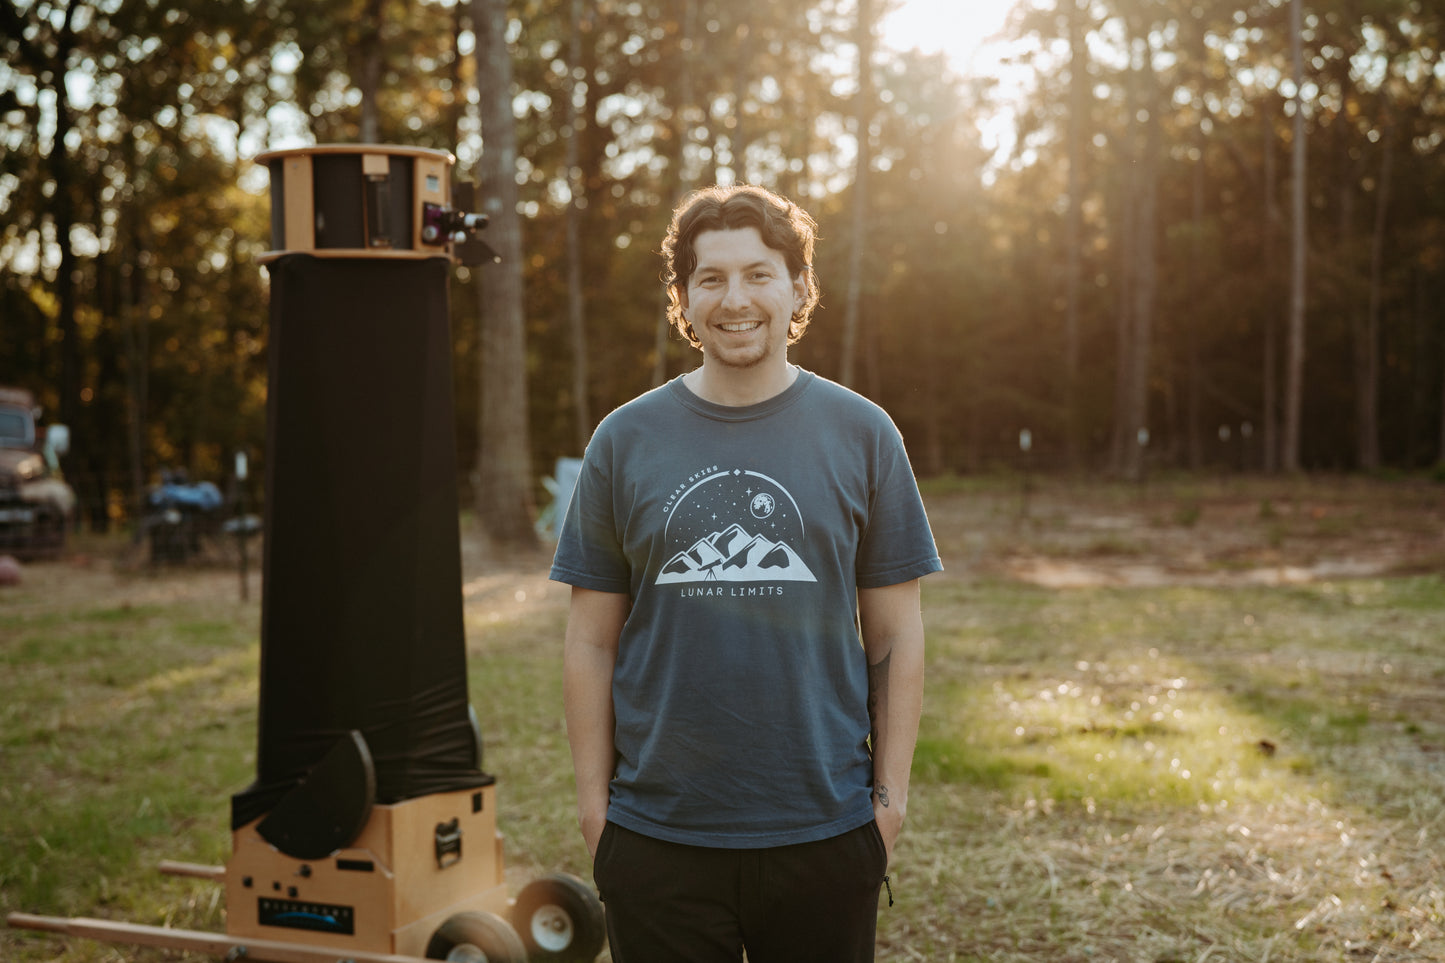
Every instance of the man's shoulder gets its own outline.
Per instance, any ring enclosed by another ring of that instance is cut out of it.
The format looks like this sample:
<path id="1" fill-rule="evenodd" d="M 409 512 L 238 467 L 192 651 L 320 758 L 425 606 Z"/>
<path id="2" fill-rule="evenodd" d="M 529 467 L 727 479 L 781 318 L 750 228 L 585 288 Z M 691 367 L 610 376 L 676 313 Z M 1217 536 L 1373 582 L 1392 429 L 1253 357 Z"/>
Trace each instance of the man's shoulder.
<path id="1" fill-rule="evenodd" d="M 814 372 L 802 369 L 803 375 L 809 379 L 808 392 L 818 392 L 823 394 L 831 400 L 838 400 L 847 403 L 860 403 L 867 406 L 878 407 L 873 402 L 861 394 L 846 386 Z"/>
<path id="2" fill-rule="evenodd" d="M 621 404 L 604 417 L 597 428 L 598 433 L 625 430 L 631 427 L 641 425 L 660 416 L 663 412 L 675 409 L 676 403 L 673 397 L 673 382 L 669 382 L 651 389 Z"/>
<path id="3" fill-rule="evenodd" d="M 892 427 L 892 418 L 882 406 L 863 395 L 841 384 L 814 373 L 809 373 L 811 379 L 807 389 L 809 400 L 815 405 L 825 406 L 828 411 L 855 420 Z"/>

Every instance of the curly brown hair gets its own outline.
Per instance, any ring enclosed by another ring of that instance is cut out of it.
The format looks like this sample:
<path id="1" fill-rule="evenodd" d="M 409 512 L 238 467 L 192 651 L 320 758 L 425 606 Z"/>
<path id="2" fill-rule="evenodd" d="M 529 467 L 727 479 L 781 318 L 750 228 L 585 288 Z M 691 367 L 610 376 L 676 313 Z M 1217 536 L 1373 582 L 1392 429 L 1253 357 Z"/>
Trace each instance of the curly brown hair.
<path id="1" fill-rule="evenodd" d="M 812 217 L 795 203 L 761 187 L 740 185 L 712 187 L 693 192 L 675 210 L 662 249 L 665 265 L 663 276 L 669 297 L 668 319 L 695 348 L 702 344 L 683 312 L 682 295 L 697 264 L 694 246 L 697 236 L 705 231 L 756 228 L 766 246 L 781 253 L 791 278 L 805 277 L 807 298 L 794 314 L 789 325 L 787 344 L 797 343 L 805 331 L 820 297 L 813 261 L 817 227 Z"/>

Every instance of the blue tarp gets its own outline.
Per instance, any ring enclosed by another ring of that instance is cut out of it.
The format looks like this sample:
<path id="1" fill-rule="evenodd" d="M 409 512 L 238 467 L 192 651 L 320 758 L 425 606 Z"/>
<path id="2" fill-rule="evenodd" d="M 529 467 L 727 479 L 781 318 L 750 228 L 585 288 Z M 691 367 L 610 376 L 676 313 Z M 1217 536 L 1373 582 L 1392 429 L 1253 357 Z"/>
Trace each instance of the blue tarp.
<path id="1" fill-rule="evenodd" d="M 187 507 L 203 511 L 213 511 L 221 507 L 223 499 L 221 493 L 215 484 L 206 481 L 192 484 L 165 483 L 152 490 L 149 495 L 150 504 L 154 506 L 164 506 Z"/>

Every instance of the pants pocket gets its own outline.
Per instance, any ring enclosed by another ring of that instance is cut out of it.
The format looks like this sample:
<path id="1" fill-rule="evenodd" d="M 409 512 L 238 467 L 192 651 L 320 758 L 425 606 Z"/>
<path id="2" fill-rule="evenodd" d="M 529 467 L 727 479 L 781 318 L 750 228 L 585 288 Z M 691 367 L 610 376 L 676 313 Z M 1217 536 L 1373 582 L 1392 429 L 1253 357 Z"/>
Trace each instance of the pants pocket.
<path id="1" fill-rule="evenodd" d="M 881 835 L 881 830 L 876 820 L 872 820 L 865 827 L 873 861 L 870 865 L 876 869 L 876 879 L 880 884 L 887 871 L 887 849 Z"/>
<path id="2" fill-rule="evenodd" d="M 593 878 L 601 896 L 605 901 L 606 895 L 606 889 L 605 876 L 615 837 L 615 825 L 608 821 L 600 834 L 596 851 L 593 860 Z"/>

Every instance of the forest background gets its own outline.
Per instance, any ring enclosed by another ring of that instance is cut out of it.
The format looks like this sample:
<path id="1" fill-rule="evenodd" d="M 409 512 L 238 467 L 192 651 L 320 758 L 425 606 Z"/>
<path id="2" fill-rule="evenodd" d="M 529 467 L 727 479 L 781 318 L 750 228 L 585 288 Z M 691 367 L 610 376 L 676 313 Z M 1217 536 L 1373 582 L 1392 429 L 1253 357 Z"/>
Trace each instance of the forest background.
<path id="1" fill-rule="evenodd" d="M 268 183 L 257 152 L 312 143 L 391 143 L 454 151 L 459 179 L 477 181 L 494 217 L 485 237 L 509 256 L 503 265 L 456 269 L 451 288 L 459 461 L 495 536 L 525 540 L 541 479 L 558 456 L 577 455 L 602 414 L 698 360 L 664 325 L 658 248 L 673 204 L 691 188 L 730 181 L 764 184 L 798 199 L 820 222 L 821 313 L 792 360 L 878 400 L 900 424 L 920 475 L 1039 469 L 1139 477 L 1154 469 L 1422 471 L 1445 463 L 1445 91 L 1440 0 L 1019 0 L 1000 39 L 1001 68 L 974 77 L 940 55 L 892 50 L 877 40 L 890 0 L 0 0 L 0 382 L 30 387 L 74 436 L 66 467 L 94 529 L 128 518 L 164 467 L 229 484 L 235 451 L 264 459 L 267 320 Z M 486 479 L 494 465 L 514 466 L 512 484 Z"/>

